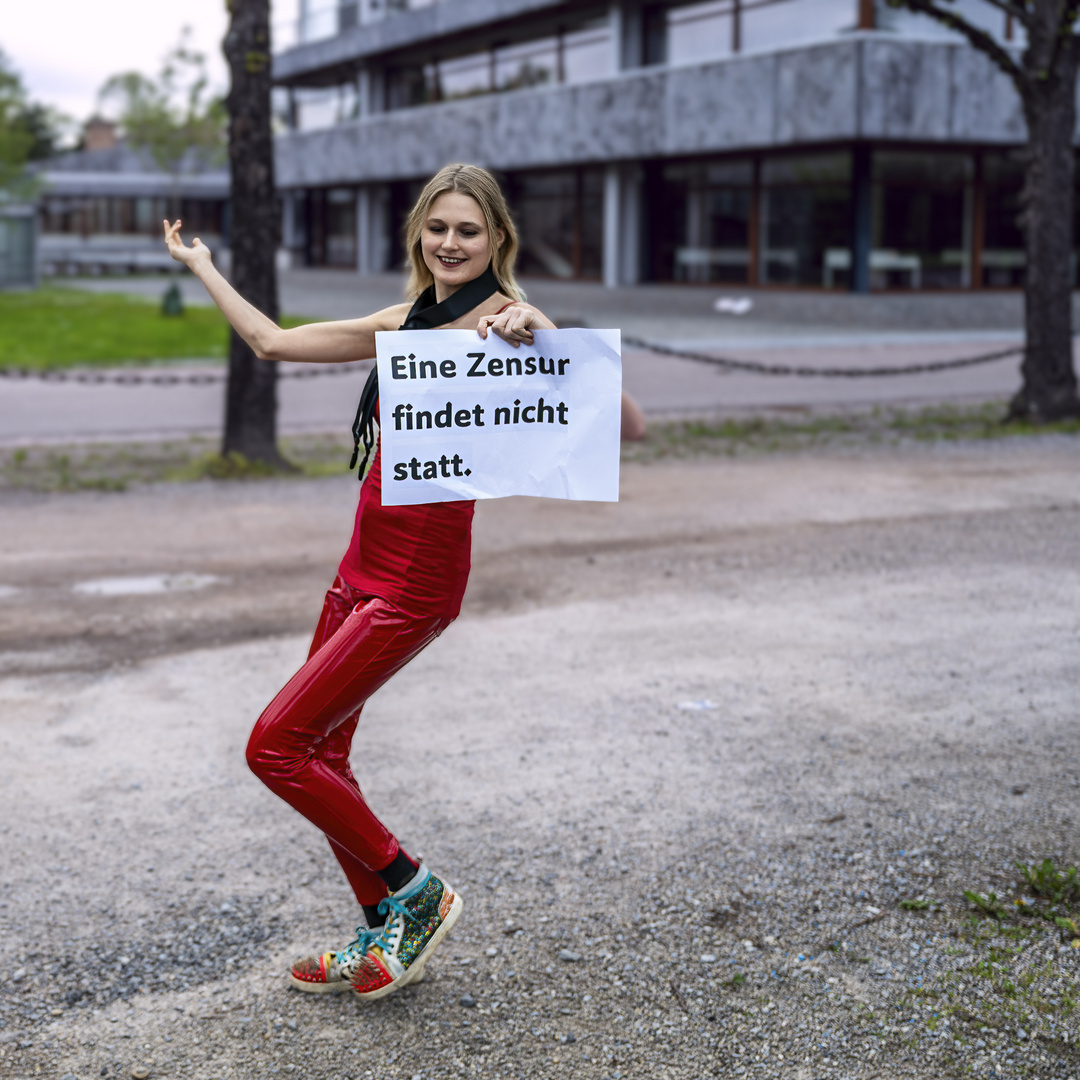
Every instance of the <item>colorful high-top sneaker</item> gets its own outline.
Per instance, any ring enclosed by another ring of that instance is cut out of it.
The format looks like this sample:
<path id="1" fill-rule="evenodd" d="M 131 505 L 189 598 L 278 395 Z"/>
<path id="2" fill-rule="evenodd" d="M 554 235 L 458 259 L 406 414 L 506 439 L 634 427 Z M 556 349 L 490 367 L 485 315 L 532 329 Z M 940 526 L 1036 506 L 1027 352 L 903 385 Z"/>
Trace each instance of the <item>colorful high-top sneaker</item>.
<path id="1" fill-rule="evenodd" d="M 348 979 L 354 992 L 365 1000 L 375 1000 L 409 983 L 419 981 L 430 956 L 460 915 L 464 903 L 450 886 L 422 866 L 413 881 L 380 902 L 379 912 L 387 916 L 386 924 L 379 933 L 359 941 L 356 956 L 339 966 L 340 973 Z"/>
<path id="2" fill-rule="evenodd" d="M 381 933 L 381 927 L 373 931 L 364 926 L 356 928 L 356 939 L 339 951 L 329 951 L 317 956 L 310 956 L 296 962 L 290 970 L 290 984 L 299 990 L 310 993 L 337 993 L 349 990 L 353 987 L 341 968 L 362 954 L 359 949 L 375 941 Z M 424 978 L 423 966 L 419 970 L 415 970 L 409 982 L 419 982 Z"/>

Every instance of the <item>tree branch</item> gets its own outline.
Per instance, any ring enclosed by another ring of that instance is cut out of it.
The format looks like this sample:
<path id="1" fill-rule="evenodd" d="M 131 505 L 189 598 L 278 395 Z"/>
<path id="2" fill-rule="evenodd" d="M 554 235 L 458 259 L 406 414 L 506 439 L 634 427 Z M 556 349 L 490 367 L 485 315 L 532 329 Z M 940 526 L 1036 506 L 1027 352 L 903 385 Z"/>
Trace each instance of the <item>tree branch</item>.
<path id="1" fill-rule="evenodd" d="M 1048 72 L 1053 72 L 1065 43 L 1069 42 L 1074 49 L 1078 46 L 1076 35 L 1072 32 L 1080 11 L 1080 4 L 1075 0 L 1066 0 L 1062 7 L 1058 25 L 1054 38 L 1050 61 L 1047 67 Z"/>
<path id="2" fill-rule="evenodd" d="M 928 16 L 966 37 L 974 47 L 988 56 L 1005 73 L 1012 79 L 1021 93 L 1028 80 L 1028 76 L 1007 50 L 1000 45 L 986 32 L 972 25 L 953 11 L 942 8 L 933 0 L 886 0 L 890 7 L 902 8 Z M 1002 8 L 1004 0 L 995 5 Z"/>

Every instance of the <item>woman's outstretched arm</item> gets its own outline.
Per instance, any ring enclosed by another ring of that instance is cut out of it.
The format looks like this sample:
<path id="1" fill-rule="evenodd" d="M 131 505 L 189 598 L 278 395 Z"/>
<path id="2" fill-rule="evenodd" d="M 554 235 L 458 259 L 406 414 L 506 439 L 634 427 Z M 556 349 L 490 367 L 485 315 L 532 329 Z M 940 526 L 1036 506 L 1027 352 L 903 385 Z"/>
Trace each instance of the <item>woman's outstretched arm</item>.
<path id="1" fill-rule="evenodd" d="M 373 357 L 375 353 L 375 336 L 376 331 L 397 329 L 407 312 L 408 305 L 397 305 L 361 319 L 316 323 L 285 330 L 239 295 L 214 266 L 210 250 L 197 237 L 189 247 L 180 239 L 181 220 L 172 224 L 164 222 L 166 244 L 172 257 L 189 268 L 203 284 L 212 299 L 238 334 L 244 339 L 260 359 L 301 362 L 344 362 Z"/>

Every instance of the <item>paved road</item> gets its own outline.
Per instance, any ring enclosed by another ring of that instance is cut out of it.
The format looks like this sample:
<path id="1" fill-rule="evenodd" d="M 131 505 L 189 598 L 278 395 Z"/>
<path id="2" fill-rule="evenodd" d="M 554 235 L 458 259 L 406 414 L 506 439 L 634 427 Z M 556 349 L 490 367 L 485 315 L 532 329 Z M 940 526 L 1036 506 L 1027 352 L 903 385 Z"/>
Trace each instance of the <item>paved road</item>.
<path id="1" fill-rule="evenodd" d="M 992 306 L 958 297 L 950 307 L 939 297 L 924 297 L 920 307 L 912 298 L 864 298 L 761 294 L 746 317 L 724 316 L 713 309 L 719 292 L 698 287 L 603 290 L 596 286 L 540 282 L 530 284 L 530 295 L 562 325 L 619 326 L 628 336 L 778 364 L 796 361 L 811 366 L 885 367 L 978 354 L 1019 342 L 1015 297 L 1005 297 Z M 1018 385 L 1017 358 L 951 373 L 868 379 L 797 379 L 724 372 L 702 364 L 629 349 L 624 355 L 624 383 L 652 417 L 779 409 L 785 410 L 982 400 L 1007 397 Z M 29 381 L 4 383 L 0 401 L 0 443 L 13 444 L 217 434 L 223 415 L 223 385 L 99 386 Z M 400 298 L 400 279 L 390 275 L 372 277 L 312 271 L 287 274 L 282 284 L 283 309 L 332 318 L 385 306 Z M 350 374 L 281 381 L 279 422 L 282 433 L 347 429 L 367 370 L 361 364 Z M 83 287 L 157 294 L 161 279 L 110 279 L 79 284 Z M 206 299 L 199 283 L 189 278 L 183 285 L 191 303 Z M 206 366 L 195 361 L 169 369 L 205 374 Z"/>

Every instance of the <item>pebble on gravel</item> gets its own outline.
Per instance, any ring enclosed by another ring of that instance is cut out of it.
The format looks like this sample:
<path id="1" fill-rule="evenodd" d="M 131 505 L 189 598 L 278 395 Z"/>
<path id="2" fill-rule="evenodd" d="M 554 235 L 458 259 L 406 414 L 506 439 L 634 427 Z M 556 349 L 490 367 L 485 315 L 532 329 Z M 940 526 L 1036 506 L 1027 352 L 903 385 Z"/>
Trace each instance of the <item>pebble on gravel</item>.
<path id="1" fill-rule="evenodd" d="M 466 994 L 461 997 L 459 1003 L 462 1007 L 471 1008 L 477 1005 L 477 1000 L 470 995 Z"/>

